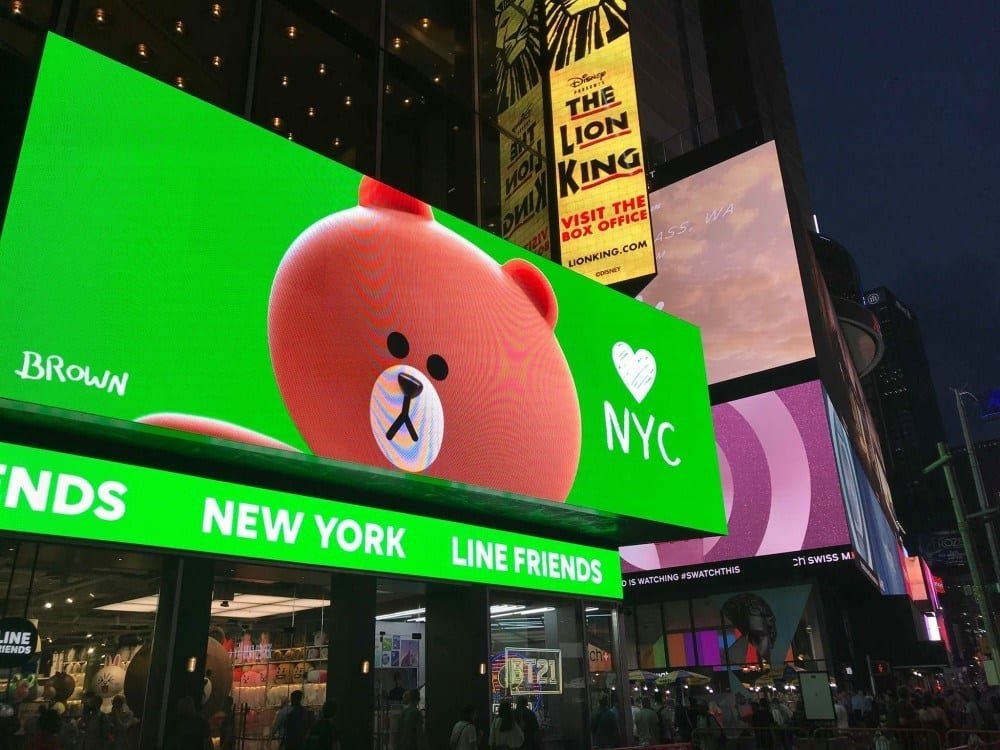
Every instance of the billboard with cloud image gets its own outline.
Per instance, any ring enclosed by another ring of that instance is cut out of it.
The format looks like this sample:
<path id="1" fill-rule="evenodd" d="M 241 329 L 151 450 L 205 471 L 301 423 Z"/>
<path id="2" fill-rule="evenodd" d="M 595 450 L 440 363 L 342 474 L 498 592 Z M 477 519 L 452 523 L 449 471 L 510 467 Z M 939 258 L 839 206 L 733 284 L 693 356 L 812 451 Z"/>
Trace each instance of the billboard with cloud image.
<path id="1" fill-rule="evenodd" d="M 827 419 L 824 393 L 819 380 L 714 406 L 713 415 L 729 532 L 728 536 L 622 547 L 623 569 L 628 572 L 718 564 L 731 561 L 849 545 L 851 541 Z"/>
<path id="2" fill-rule="evenodd" d="M 713 384 L 811 358 L 815 355 L 799 268 L 775 145 L 769 142 L 651 193 L 651 215 L 659 274 L 641 293 L 640 300 L 693 323 L 702 329 L 709 382 Z"/>

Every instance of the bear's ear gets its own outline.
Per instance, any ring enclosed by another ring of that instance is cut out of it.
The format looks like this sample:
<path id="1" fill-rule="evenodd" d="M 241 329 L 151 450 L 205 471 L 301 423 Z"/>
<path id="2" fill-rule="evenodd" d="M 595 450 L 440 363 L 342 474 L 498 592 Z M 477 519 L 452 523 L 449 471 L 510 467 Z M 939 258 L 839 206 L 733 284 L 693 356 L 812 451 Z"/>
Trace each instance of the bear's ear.
<path id="1" fill-rule="evenodd" d="M 364 207 L 393 209 L 416 215 L 429 220 L 433 219 L 430 206 L 409 195 L 365 175 L 360 183 L 359 192 L 359 204 Z"/>
<path id="2" fill-rule="evenodd" d="M 524 259 L 513 259 L 502 265 L 502 269 L 525 293 L 551 328 L 554 329 L 558 318 L 558 304 L 553 290 L 548 280 L 536 266 Z"/>

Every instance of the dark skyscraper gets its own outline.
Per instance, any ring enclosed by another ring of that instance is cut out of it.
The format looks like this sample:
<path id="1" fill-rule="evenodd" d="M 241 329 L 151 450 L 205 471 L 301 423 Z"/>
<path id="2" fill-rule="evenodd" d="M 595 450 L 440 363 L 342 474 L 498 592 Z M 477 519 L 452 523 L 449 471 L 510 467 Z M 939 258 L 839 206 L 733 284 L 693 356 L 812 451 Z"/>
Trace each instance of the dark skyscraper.
<path id="1" fill-rule="evenodd" d="M 898 514 L 909 536 L 953 524 L 947 502 L 934 480 L 928 481 L 920 471 L 936 457 L 936 444 L 944 435 L 941 416 L 917 317 L 886 287 L 878 287 L 863 294 L 864 303 L 878 318 L 885 347 L 882 361 L 865 380 L 866 394 L 880 434 Z"/>

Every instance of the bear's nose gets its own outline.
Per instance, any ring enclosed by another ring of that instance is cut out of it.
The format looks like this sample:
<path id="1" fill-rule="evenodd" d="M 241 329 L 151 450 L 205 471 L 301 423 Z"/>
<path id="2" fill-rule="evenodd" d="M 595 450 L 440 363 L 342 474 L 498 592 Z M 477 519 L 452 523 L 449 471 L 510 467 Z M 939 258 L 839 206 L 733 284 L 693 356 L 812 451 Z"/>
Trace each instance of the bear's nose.
<path id="1" fill-rule="evenodd" d="M 397 381 L 404 395 L 412 399 L 419 395 L 423 389 L 423 384 L 417 379 L 409 375 L 404 372 L 400 372 L 397 376 Z"/>

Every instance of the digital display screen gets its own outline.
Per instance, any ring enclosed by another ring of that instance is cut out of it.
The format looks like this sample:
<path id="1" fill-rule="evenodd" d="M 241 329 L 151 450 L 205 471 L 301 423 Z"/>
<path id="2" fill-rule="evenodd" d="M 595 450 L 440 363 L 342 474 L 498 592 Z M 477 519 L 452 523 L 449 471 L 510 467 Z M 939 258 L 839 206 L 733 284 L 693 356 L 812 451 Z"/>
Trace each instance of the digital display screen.
<path id="1" fill-rule="evenodd" d="M 850 545 L 850 539 L 826 415 L 824 390 L 818 381 L 811 382 L 718 405 L 713 408 L 729 536 L 623 547 L 621 551 L 625 572 L 704 566 L 717 577 L 742 572 L 732 561 Z M 827 555 L 793 555 L 791 563 L 794 568 L 853 559 L 838 552 Z"/>
<path id="2" fill-rule="evenodd" d="M 48 36 L 0 245 L 4 303 L 0 319 L 0 397 L 275 449 L 295 451 L 399 473 L 447 491 L 458 483 L 711 533 L 726 532 L 700 336 L 695 326 L 656 311 L 295 144 L 60 37 Z"/>
<path id="3" fill-rule="evenodd" d="M 617 598 L 621 596 L 620 566 L 616 552 L 474 526 L 101 460 L 0 442 L 0 531 L 39 534 L 77 540 L 133 545 L 249 559 L 394 574 Z"/>
<path id="4" fill-rule="evenodd" d="M 827 411 L 835 448 L 836 459 L 852 543 L 859 556 L 876 576 L 881 593 L 888 595 L 901 595 L 906 593 L 906 586 L 900 555 L 899 540 L 865 471 L 865 464 L 852 445 L 847 428 L 839 417 L 829 396 L 825 396 Z"/>
<path id="5" fill-rule="evenodd" d="M 549 76 L 560 248 L 562 264 L 602 283 L 611 284 L 647 276 L 656 272 L 636 89 L 634 78 L 626 0 L 578 3 L 561 0 L 545 0 L 546 24 L 550 63 Z"/>
<path id="6" fill-rule="evenodd" d="M 640 300 L 695 324 L 702 330 L 709 381 L 714 384 L 815 357 L 800 272 L 775 145 L 769 142 L 650 194 L 651 213 L 659 275 L 642 290 Z"/>

